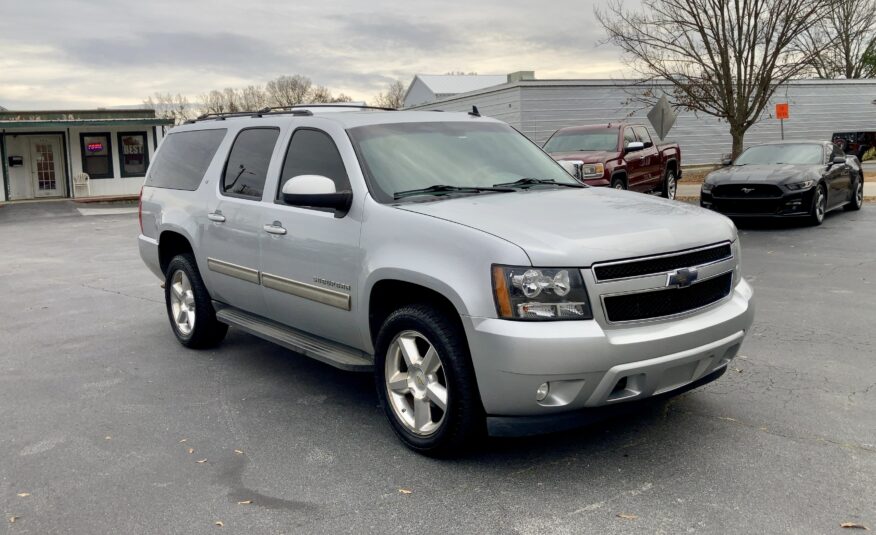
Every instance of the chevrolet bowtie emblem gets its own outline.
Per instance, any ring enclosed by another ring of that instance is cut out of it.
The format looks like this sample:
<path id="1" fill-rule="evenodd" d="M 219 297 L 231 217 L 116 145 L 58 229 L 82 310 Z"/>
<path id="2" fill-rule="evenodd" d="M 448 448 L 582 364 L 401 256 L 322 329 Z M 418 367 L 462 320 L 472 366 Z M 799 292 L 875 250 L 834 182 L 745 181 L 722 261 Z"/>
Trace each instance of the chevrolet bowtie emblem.
<path id="1" fill-rule="evenodd" d="M 683 268 L 685 269 L 680 269 L 668 274 L 666 286 L 669 287 L 675 287 L 682 288 L 687 287 L 697 280 L 698 276 L 698 271 L 694 268 Z"/>

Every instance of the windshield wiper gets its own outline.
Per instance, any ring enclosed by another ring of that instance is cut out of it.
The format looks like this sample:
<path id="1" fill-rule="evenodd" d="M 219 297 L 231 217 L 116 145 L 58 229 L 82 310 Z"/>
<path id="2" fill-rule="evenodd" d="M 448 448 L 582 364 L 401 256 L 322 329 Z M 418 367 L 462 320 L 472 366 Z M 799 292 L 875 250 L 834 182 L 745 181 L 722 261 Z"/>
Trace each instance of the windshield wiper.
<path id="1" fill-rule="evenodd" d="M 448 193 L 470 193 L 493 192 L 513 192 L 516 190 L 509 188 L 470 186 L 458 186 L 439 184 L 423 188 L 415 189 L 397 192 L 394 193 L 393 198 L 396 200 L 411 196 L 420 195 L 426 195 Z"/>
<path id="2" fill-rule="evenodd" d="M 586 187 L 585 185 L 576 183 L 570 183 L 558 182 L 554 180 L 542 179 L 527 177 L 513 182 L 494 184 L 494 187 L 520 187 L 545 184 L 546 185 L 553 185 L 576 188 L 582 188 Z"/>

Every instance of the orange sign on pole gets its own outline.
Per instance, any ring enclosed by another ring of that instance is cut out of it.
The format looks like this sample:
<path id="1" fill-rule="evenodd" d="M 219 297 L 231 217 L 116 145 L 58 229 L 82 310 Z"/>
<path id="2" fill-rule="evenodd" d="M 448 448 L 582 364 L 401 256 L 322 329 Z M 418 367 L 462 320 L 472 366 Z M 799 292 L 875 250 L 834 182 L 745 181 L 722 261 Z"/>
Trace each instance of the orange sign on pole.
<path id="1" fill-rule="evenodd" d="M 777 119 L 784 120 L 789 119 L 789 107 L 788 103 L 776 103 L 775 114 Z"/>

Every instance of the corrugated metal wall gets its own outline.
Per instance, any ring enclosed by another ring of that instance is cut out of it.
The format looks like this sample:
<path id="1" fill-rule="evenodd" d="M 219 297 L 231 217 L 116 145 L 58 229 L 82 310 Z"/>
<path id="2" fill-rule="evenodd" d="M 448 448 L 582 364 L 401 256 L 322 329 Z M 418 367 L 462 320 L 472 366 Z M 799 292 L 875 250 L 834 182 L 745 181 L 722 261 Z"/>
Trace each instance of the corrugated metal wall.
<path id="1" fill-rule="evenodd" d="M 620 81 L 540 81 L 536 80 L 470 93 L 420 107 L 424 109 L 443 109 L 447 111 L 466 111 L 476 104 L 482 113 L 508 122 L 538 143 L 543 143 L 556 129 L 567 126 L 628 120 L 648 125 L 645 109 L 640 104 L 631 102 L 633 91 L 630 84 Z M 797 81 L 780 88 L 773 101 L 790 103 L 790 118 L 784 125 L 786 139 L 829 139 L 834 131 L 876 130 L 876 80 Z M 685 165 L 716 163 L 732 149 L 727 124 L 707 115 L 680 111 L 678 118 L 667 139 L 681 144 Z M 775 107 L 771 103 L 765 117 L 746 134 L 746 146 L 762 142 L 780 139 L 780 122 L 771 116 Z"/>

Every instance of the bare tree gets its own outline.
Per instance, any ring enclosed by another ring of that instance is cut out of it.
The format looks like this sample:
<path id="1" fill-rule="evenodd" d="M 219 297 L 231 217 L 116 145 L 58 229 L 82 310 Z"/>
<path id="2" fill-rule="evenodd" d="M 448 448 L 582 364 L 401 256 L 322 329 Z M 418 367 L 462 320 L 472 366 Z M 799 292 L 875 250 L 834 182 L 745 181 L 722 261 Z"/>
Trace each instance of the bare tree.
<path id="1" fill-rule="evenodd" d="M 596 15 L 608 33 L 606 41 L 619 46 L 631 66 L 644 77 L 642 102 L 655 102 L 660 96 L 655 89 L 660 83 L 669 85 L 669 99 L 675 107 L 715 116 L 728 123 L 732 140 L 733 158 L 742 152 L 745 132 L 760 119 L 777 88 L 804 71 L 819 50 L 803 46 L 803 37 L 829 11 L 834 0 L 643 0 L 641 7 L 625 10 L 621 0 L 613 0 L 605 10 L 596 9 Z"/>
<path id="2" fill-rule="evenodd" d="M 312 81 L 307 77 L 300 75 L 282 76 L 270 81 L 266 85 L 266 89 L 271 101 L 271 104 L 277 106 L 290 106 L 309 102 L 312 90 Z"/>
<path id="3" fill-rule="evenodd" d="M 256 111 L 269 106 L 270 97 L 261 86 L 251 85 L 236 91 L 236 97 L 239 107 L 244 111 Z"/>
<path id="4" fill-rule="evenodd" d="M 382 107 L 400 109 L 404 106 L 404 99 L 406 91 L 405 85 L 400 81 L 396 80 L 391 83 L 390 84 L 385 92 L 380 92 L 374 99 L 375 106 Z"/>
<path id="5" fill-rule="evenodd" d="M 189 103 L 188 99 L 180 94 L 163 93 L 157 92 L 153 96 L 147 97 L 143 102 L 146 108 L 155 110 L 157 117 L 174 120 L 174 124 L 181 124 L 188 120 L 192 119 L 198 114 L 193 105 Z"/>
<path id="6" fill-rule="evenodd" d="M 875 77 L 876 69 L 876 0 L 837 0 L 833 9 L 826 13 L 804 36 L 805 47 L 814 50 L 811 66 L 819 78 L 842 78 L 853 79 Z"/>
<path id="7" fill-rule="evenodd" d="M 305 100 L 308 103 L 328 103 L 332 102 L 333 97 L 329 89 L 325 86 L 314 86 L 310 92 L 307 96 Z"/>
<path id="8" fill-rule="evenodd" d="M 337 96 L 333 96 L 331 100 L 331 102 L 338 103 L 345 103 L 352 102 L 353 98 L 343 93 L 339 93 Z"/>

